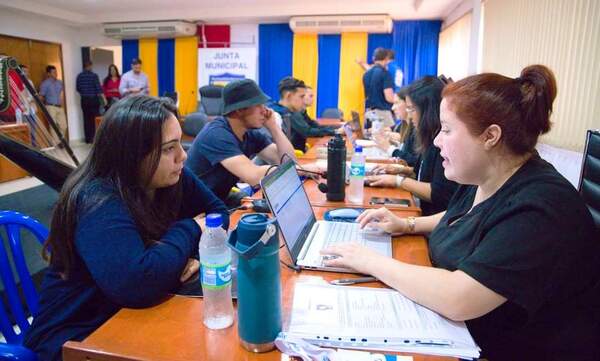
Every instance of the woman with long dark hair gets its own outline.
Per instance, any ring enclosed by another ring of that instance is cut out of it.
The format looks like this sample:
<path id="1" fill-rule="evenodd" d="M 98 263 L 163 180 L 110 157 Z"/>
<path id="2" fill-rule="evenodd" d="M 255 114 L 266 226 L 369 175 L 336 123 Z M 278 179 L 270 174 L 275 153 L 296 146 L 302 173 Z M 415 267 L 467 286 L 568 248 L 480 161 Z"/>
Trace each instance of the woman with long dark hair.
<path id="1" fill-rule="evenodd" d="M 123 307 L 146 307 L 159 302 L 176 289 L 198 269 L 197 253 L 200 234 L 200 215 L 204 213 L 221 213 L 227 228 L 229 218 L 225 205 L 194 175 L 183 167 L 186 156 L 180 142 L 182 133 L 176 115 L 176 109 L 168 102 L 146 96 L 128 97 L 116 103 L 106 114 L 95 138 L 91 152 L 83 164 L 70 175 L 62 189 L 52 217 L 50 234 L 44 248 L 45 255 L 49 256 L 50 266 L 42 285 L 39 311 L 26 335 L 24 344 L 38 353 L 40 360 L 59 360 L 62 343 L 68 340 L 82 340 Z"/>
<path id="2" fill-rule="evenodd" d="M 444 85 L 437 77 L 427 76 L 411 84 L 406 97 L 406 108 L 415 129 L 416 149 L 420 156 L 413 170 L 409 167 L 404 167 L 395 175 L 389 174 L 372 176 L 367 179 L 371 186 L 392 187 L 401 188 L 412 193 L 419 199 L 423 215 L 431 215 L 445 210 L 457 186 L 455 182 L 449 180 L 445 177 L 439 148 L 434 146 L 433 141 L 440 130 L 440 111 L 441 95 Z M 411 172 L 414 179 L 407 175 Z"/>
<path id="3" fill-rule="evenodd" d="M 107 100 L 107 110 L 114 103 L 120 99 L 121 95 L 119 91 L 120 81 L 120 76 L 119 71 L 115 64 L 111 64 L 108 68 L 108 73 L 103 82 L 103 91 L 105 96 Z"/>

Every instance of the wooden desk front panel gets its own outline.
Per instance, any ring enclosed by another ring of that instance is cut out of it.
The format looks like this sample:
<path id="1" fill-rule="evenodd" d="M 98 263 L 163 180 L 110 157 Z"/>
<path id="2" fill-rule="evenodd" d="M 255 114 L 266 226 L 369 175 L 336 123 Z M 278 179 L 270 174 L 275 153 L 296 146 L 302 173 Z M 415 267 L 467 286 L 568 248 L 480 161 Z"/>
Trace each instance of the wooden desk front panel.
<path id="1" fill-rule="evenodd" d="M 240 346 L 237 328 L 237 315 L 233 326 L 223 330 L 209 330 L 202 324 L 203 301 L 199 298 L 173 296 L 164 302 L 154 307 L 145 309 L 123 309 L 82 342 L 68 341 L 63 348 L 63 357 L 65 361 L 82 360 L 92 361 L 137 360 L 154 360 L 165 361 L 212 360 L 235 361 L 243 360 L 268 361 L 281 361 L 281 354 L 276 350 L 261 354 L 250 353 Z M 304 277 L 315 276 L 328 280 L 353 276 L 346 274 L 312 271 L 295 272 L 281 265 L 282 299 L 282 307 L 284 323 L 288 322 L 293 299 L 293 292 L 296 282 L 301 281 Z M 405 236 L 394 238 L 393 253 L 395 258 L 406 262 L 427 266 L 431 265 L 425 240 L 422 236 Z M 452 358 L 414 354 L 414 361 L 430 361 L 457 360 Z M 283 247 L 279 253 L 282 260 L 290 262 L 287 252 Z M 320 219 L 327 208 L 316 206 L 315 212 Z M 236 224 L 243 212 L 236 212 L 232 217 L 232 224 Z M 379 282 L 373 282 L 364 286 L 383 287 Z"/>
<path id="2" fill-rule="evenodd" d="M 0 182 L 5 182 L 25 177 L 29 175 L 26 171 L 2 155 L 0 155 Z M 31 136 L 29 126 L 25 124 L 8 124 L 6 125 L 0 125 L 0 131 L 1 133 L 28 145 L 31 145 Z"/>

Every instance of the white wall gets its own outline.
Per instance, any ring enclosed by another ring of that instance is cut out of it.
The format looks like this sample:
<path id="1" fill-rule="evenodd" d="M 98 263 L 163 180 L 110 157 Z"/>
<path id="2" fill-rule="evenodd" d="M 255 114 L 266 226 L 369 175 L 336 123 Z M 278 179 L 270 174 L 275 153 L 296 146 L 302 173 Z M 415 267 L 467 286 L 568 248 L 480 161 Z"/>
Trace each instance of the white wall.
<path id="1" fill-rule="evenodd" d="M 566 1 L 556 0 L 534 1 L 508 0 L 488 0 L 484 3 L 483 52 L 483 70 L 502 74 L 513 78 L 518 76 L 523 68 L 531 64 L 544 64 L 552 70 L 556 78 L 558 90 L 551 117 L 552 125 L 551 131 L 540 139 L 544 143 L 578 152 L 583 151 L 586 137 L 586 129 L 600 129 L 600 67 L 600 48 L 598 38 L 600 31 L 600 0 L 578 0 Z"/>
<path id="2" fill-rule="evenodd" d="M 79 28 L 71 27 L 45 17 L 33 15 L 18 11 L 2 8 L 0 12 L 0 34 L 52 42 L 62 44 L 63 68 L 67 112 L 69 127 L 69 140 L 80 140 L 84 138 L 83 133 L 82 113 L 80 107 L 80 99 L 75 89 L 76 76 L 81 70 L 81 46 L 119 45 L 119 43 L 102 36 L 98 26 Z"/>
<path id="3" fill-rule="evenodd" d="M 260 68 L 258 60 L 258 43 L 259 39 L 258 24 L 254 23 L 255 24 L 231 24 L 230 29 L 230 39 L 232 48 L 255 48 L 257 56 L 256 63 L 257 64 L 256 71 L 256 79 L 259 80 L 259 68 Z"/>

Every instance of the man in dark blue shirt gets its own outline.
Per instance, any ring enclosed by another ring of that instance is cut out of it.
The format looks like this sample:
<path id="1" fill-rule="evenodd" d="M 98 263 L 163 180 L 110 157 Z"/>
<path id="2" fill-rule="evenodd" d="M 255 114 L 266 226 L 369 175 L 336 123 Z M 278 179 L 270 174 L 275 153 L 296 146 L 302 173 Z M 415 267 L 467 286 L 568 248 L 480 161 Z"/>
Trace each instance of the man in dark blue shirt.
<path id="1" fill-rule="evenodd" d="M 394 83 L 391 75 L 387 70 L 387 66 L 394 58 L 394 53 L 391 49 L 377 48 L 374 52 L 373 58 L 374 62 L 368 71 L 363 76 L 363 82 L 365 97 L 365 109 L 366 107 L 365 119 L 372 121 L 377 119 L 383 122 L 382 126 L 391 127 L 395 124 L 391 110 L 394 99 Z"/>
<path id="2" fill-rule="evenodd" d="M 290 142 L 276 122 L 274 112 L 263 105 L 270 99 L 260 89 L 254 81 L 247 79 L 230 83 L 223 89 L 223 116 L 217 118 L 205 126 L 195 139 L 188 153 L 188 158 L 185 165 L 193 171 L 220 199 L 225 200 L 231 188 L 240 180 L 253 186 L 258 184 L 270 169 L 269 165 L 260 166 L 253 163 L 250 159 L 257 155 L 270 164 L 279 164 L 284 154 L 294 159 L 294 150 Z M 273 142 L 263 133 L 258 130 L 262 127 L 269 131 Z"/>
<path id="3" fill-rule="evenodd" d="M 106 99 L 103 93 L 98 76 L 98 75 L 92 72 L 92 62 L 88 60 L 84 62 L 84 69 L 77 77 L 76 84 L 76 88 L 80 95 L 81 99 L 81 104 L 84 120 L 84 125 L 85 143 L 92 143 L 95 133 L 95 117 L 99 115 L 100 111 L 100 98 L 104 99 L 104 104 L 106 104 Z"/>
<path id="4" fill-rule="evenodd" d="M 268 105 L 281 116 L 282 120 L 281 128 L 291 141 L 293 132 L 292 124 L 292 120 L 291 120 L 293 113 L 302 111 L 305 107 L 304 103 L 304 99 L 306 91 L 306 86 L 304 81 L 288 76 L 279 81 L 278 87 L 280 98 L 277 103 L 273 102 Z"/>

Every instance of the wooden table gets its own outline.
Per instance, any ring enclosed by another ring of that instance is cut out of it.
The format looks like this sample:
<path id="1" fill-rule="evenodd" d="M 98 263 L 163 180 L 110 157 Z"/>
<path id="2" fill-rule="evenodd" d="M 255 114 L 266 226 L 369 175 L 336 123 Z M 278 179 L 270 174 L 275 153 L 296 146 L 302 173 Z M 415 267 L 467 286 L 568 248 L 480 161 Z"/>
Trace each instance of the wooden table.
<path id="1" fill-rule="evenodd" d="M 240 346 L 237 328 L 237 319 L 232 327 L 222 330 L 210 330 L 204 327 L 202 320 L 203 299 L 178 296 L 171 296 L 164 302 L 154 307 L 143 309 L 122 309 L 114 316 L 82 342 L 68 341 L 63 348 L 63 357 L 65 361 L 82 360 L 93 361 L 140 360 L 175 361 L 200 360 L 213 360 L 234 361 L 243 360 L 272 361 L 281 360 L 281 354 L 276 350 L 261 354 L 250 353 Z M 282 307 L 284 324 L 289 321 L 295 283 L 306 277 L 315 276 L 327 280 L 353 276 L 346 274 L 302 270 L 299 274 L 282 265 L 281 270 L 282 294 Z M 422 236 L 403 236 L 394 238 L 393 247 L 394 258 L 413 264 L 430 265 L 426 242 Z M 413 354 L 415 361 L 457 360 L 453 358 Z M 279 254 L 284 262 L 290 262 L 287 252 L 284 247 Z M 314 207 L 319 219 L 327 207 Z M 232 224 L 235 224 L 243 212 L 236 212 L 232 217 Z M 364 286 L 382 287 L 381 283 L 373 282 Z M 415 212 L 403 211 L 404 215 L 416 214 Z"/>
<path id="2" fill-rule="evenodd" d="M 379 208 L 383 205 L 371 205 L 370 201 L 372 197 L 382 197 L 407 199 L 411 202 L 409 207 L 396 206 L 387 204 L 385 206 L 390 209 L 402 210 L 416 212 L 419 216 L 421 211 L 416 204 L 413 195 L 409 192 L 403 189 L 395 188 L 369 187 L 365 185 L 363 200 L 361 203 L 351 203 L 347 201 L 327 201 L 326 194 L 317 189 L 320 182 L 326 183 L 326 179 L 320 178 L 316 180 L 312 179 L 308 179 L 304 181 L 304 187 L 312 206 L 320 206 L 336 208 L 344 207 L 355 208 Z M 309 164 L 314 164 L 317 160 L 300 157 L 297 162 L 302 165 Z M 347 193 L 350 187 L 347 184 L 346 191 Z"/>
<path id="3" fill-rule="evenodd" d="M 355 208 L 379 208 L 383 206 L 379 204 L 373 205 L 369 203 L 372 197 L 382 197 L 406 199 L 410 200 L 410 206 L 406 207 L 390 205 L 386 204 L 387 209 L 410 212 L 420 216 L 421 211 L 419 207 L 416 206 L 414 199 L 411 193 L 401 189 L 391 188 L 364 187 L 364 194 L 362 203 L 351 203 L 347 201 L 330 201 L 326 199 L 326 194 L 321 192 L 318 188 L 318 183 L 313 180 L 306 180 L 304 183 L 304 187 L 307 193 L 310 203 L 314 206 L 336 208 L 344 207 Z M 349 187 L 346 185 L 346 192 L 348 192 Z M 325 182 L 325 180 L 320 181 Z"/>
<path id="4" fill-rule="evenodd" d="M 304 155 L 300 156 L 299 159 L 315 160 L 318 159 L 327 159 L 327 144 L 332 137 L 330 136 L 324 136 L 326 137 L 314 138 L 308 138 L 307 143 L 311 145 Z M 366 162 L 372 162 L 389 164 L 390 163 L 395 163 L 398 161 L 393 158 L 366 158 Z M 351 144 L 346 140 L 347 156 L 347 160 L 350 160 L 353 153 L 353 149 Z"/>
<path id="5" fill-rule="evenodd" d="M 0 125 L 0 133 L 26 144 L 31 145 L 31 138 L 30 129 L 28 125 L 24 123 L 20 124 L 6 124 Z M 29 175 L 26 171 L 2 155 L 0 155 L 0 182 L 4 182 L 22 178 Z"/>
<path id="6" fill-rule="evenodd" d="M 333 127 L 337 128 L 342 126 L 345 122 L 339 119 L 335 118 L 317 118 L 317 123 L 322 126 L 326 126 Z"/>

